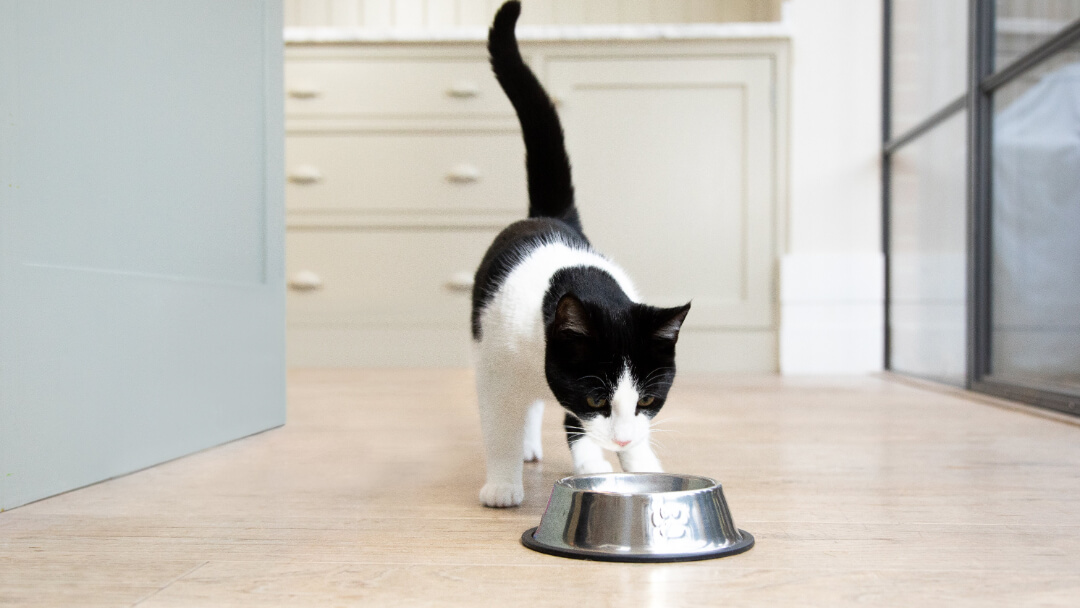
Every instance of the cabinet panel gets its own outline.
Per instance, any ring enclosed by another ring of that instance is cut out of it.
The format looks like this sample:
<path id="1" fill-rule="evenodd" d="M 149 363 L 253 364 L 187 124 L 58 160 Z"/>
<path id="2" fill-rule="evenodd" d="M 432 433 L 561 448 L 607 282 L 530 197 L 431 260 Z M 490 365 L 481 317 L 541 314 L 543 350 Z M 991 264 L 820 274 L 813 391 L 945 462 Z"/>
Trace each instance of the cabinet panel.
<path id="1" fill-rule="evenodd" d="M 286 143 L 287 187 L 288 208 L 293 211 L 397 211 L 401 212 L 518 211 L 523 218 L 528 208 L 523 145 L 517 132 L 457 132 L 440 132 L 291 134 Z"/>
<path id="2" fill-rule="evenodd" d="M 310 59 L 291 57 L 285 68 L 286 114 L 291 117 L 319 115 L 391 117 L 398 116 L 513 116 L 513 109 L 491 74 L 488 62 L 482 58 L 415 58 L 401 59 L 378 57 L 364 57 L 360 59 Z"/>
<path id="3" fill-rule="evenodd" d="M 319 289 L 289 291 L 290 363 L 297 365 L 461 365 L 468 350 L 468 293 L 448 291 L 447 283 L 466 284 L 495 233 L 506 223 L 525 216 L 527 201 L 524 151 L 512 109 L 489 70 L 481 41 L 465 44 L 346 45 L 292 49 L 287 70 L 288 143 L 289 273 L 302 286 L 314 276 Z M 695 304 L 680 346 L 680 368 L 706 370 L 767 370 L 776 368 L 775 271 L 778 196 L 783 194 L 783 110 L 782 51 L 767 43 L 666 42 L 526 42 L 524 52 L 559 105 L 574 168 L 578 202 L 589 238 L 603 252 L 628 269 L 648 303 L 673 305 L 690 300 Z"/>
<path id="4" fill-rule="evenodd" d="M 577 198 L 586 233 L 595 245 L 627 269 L 648 303 L 675 304 L 693 300 L 694 309 L 687 321 L 687 328 L 768 328 L 774 326 L 774 223 L 775 189 L 772 60 L 763 57 L 549 58 L 546 73 L 550 89 L 562 102 L 560 109 L 575 174 Z"/>
<path id="5" fill-rule="evenodd" d="M 469 326 L 471 279 L 484 253 L 497 232 L 493 229 L 430 230 L 290 230 L 287 237 L 288 257 L 286 268 L 290 287 L 287 301 L 289 326 L 431 327 L 460 328 L 466 332 Z"/>

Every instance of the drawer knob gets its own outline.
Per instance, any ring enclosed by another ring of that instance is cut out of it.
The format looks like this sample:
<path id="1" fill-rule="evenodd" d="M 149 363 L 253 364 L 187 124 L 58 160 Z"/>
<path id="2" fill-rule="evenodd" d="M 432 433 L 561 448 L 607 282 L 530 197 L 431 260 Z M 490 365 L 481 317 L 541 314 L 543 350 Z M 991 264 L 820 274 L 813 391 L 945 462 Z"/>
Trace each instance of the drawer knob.
<path id="1" fill-rule="evenodd" d="M 299 85 L 294 85 L 288 89 L 288 95 L 293 98 L 298 99 L 310 99 L 315 98 L 321 95 L 322 91 L 315 86 L 304 84 Z"/>
<path id="2" fill-rule="evenodd" d="M 463 99 L 478 97 L 481 91 L 479 86 L 476 82 L 470 81 L 459 81 L 452 84 L 447 91 L 447 95 L 451 97 Z"/>
<path id="3" fill-rule="evenodd" d="M 321 172 L 317 167 L 306 165 L 302 165 L 297 167 L 289 173 L 289 181 L 298 184 L 311 184 L 319 182 L 323 177 Z"/>
<path id="4" fill-rule="evenodd" d="M 461 293 L 467 293 L 472 291 L 474 280 L 473 274 L 467 271 L 460 271 L 453 274 L 445 284 L 446 288 L 451 291 Z"/>
<path id="5" fill-rule="evenodd" d="M 477 182 L 481 176 L 480 171 L 476 166 L 469 164 L 458 164 L 451 168 L 447 176 L 447 180 L 453 183 L 465 184 Z"/>
<path id="6" fill-rule="evenodd" d="M 321 277 L 317 274 L 309 270 L 301 270 L 292 275 L 289 279 L 288 284 L 289 288 L 295 291 L 314 291 L 322 288 L 323 284 Z"/>

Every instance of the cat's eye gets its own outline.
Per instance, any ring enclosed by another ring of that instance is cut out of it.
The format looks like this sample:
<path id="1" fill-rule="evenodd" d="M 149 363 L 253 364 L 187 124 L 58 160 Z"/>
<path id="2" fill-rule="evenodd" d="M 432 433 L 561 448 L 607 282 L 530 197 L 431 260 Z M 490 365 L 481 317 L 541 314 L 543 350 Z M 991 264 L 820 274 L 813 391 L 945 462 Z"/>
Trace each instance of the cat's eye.
<path id="1" fill-rule="evenodd" d="M 646 397 L 642 398 L 638 401 L 638 406 L 643 407 L 647 407 L 651 405 L 655 402 L 655 397 L 651 396 Z"/>
<path id="2" fill-rule="evenodd" d="M 593 408 L 601 408 L 605 406 L 608 400 L 601 398 L 595 399 L 589 395 L 586 400 L 588 405 Z"/>

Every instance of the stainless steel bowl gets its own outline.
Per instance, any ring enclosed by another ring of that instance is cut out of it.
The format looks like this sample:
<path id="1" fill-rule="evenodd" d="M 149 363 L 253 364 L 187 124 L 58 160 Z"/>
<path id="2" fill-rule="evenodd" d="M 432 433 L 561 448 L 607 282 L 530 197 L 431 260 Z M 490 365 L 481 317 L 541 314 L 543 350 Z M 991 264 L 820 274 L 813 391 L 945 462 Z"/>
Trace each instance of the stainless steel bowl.
<path id="1" fill-rule="evenodd" d="M 556 482 L 539 526 L 526 531 L 521 538 L 525 546 L 541 552 L 565 557 L 605 561 L 660 562 L 702 560 L 740 553 L 751 548 L 755 541 L 750 534 L 735 527 L 720 484 L 706 477 L 656 473 L 586 475 L 567 477 Z"/>

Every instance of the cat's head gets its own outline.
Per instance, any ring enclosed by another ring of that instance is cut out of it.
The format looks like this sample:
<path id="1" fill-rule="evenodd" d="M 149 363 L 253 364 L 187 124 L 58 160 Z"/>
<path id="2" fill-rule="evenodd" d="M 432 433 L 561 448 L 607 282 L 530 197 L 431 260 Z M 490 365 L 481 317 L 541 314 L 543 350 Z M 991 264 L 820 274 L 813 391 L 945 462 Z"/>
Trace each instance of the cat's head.
<path id="1" fill-rule="evenodd" d="M 603 304 L 589 301 L 567 293 L 560 298 L 546 324 L 546 374 L 549 386 L 561 405 L 581 421 L 582 432 L 607 450 L 621 451 L 647 441 L 650 422 L 663 405 L 675 375 L 675 347 L 681 327 L 691 304 L 673 308 L 659 308 L 636 303 L 614 309 Z"/>

